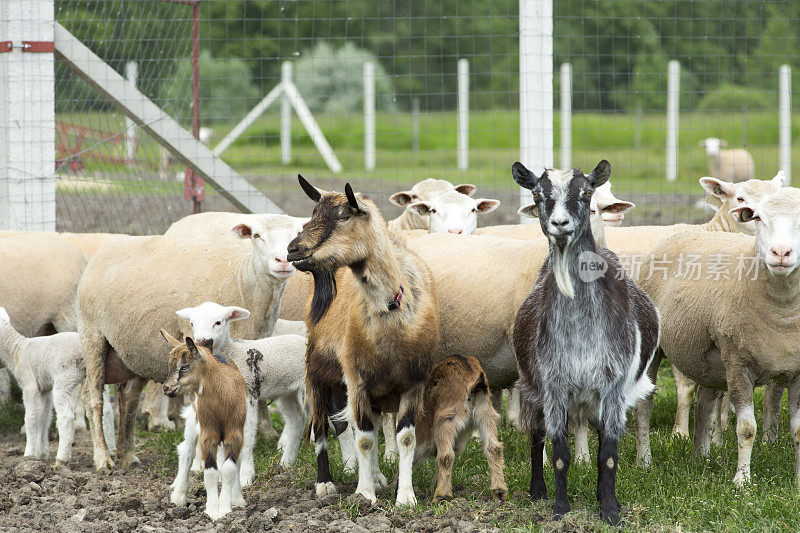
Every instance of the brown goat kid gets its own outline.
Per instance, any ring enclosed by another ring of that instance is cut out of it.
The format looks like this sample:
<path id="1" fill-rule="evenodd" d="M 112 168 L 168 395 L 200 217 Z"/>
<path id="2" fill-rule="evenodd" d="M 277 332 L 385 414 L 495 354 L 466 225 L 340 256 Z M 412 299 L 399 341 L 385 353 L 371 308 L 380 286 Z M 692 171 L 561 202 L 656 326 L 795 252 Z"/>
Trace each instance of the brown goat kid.
<path id="1" fill-rule="evenodd" d="M 188 415 L 186 433 L 194 435 L 196 440 L 199 428 L 200 452 L 205 464 L 204 481 L 207 498 L 205 512 L 213 521 L 231 512 L 232 505 L 245 506 L 239 476 L 239 457 L 243 442 L 243 435 L 246 412 L 246 400 L 247 388 L 243 377 L 234 364 L 218 357 L 210 349 L 196 345 L 191 337 L 186 337 L 184 344 L 162 329 L 161 334 L 172 347 L 169 364 L 169 375 L 164 384 L 164 392 L 169 398 L 194 393 L 193 414 Z M 191 464 L 195 448 L 193 441 L 190 446 L 179 446 L 179 461 Z M 217 491 L 220 479 L 222 483 L 221 493 Z M 218 461 L 223 464 L 218 470 Z"/>
<path id="2" fill-rule="evenodd" d="M 455 355 L 447 358 L 435 367 L 426 385 L 423 414 L 417 416 L 416 427 L 418 444 L 415 455 L 415 463 L 436 453 L 437 466 L 434 499 L 452 497 L 452 469 L 455 455 L 461 453 L 474 430 L 478 431 L 490 472 L 490 489 L 494 498 L 504 501 L 508 494 L 503 472 L 503 448 L 497 436 L 497 424 L 500 416 L 494 408 L 485 373 L 476 357 Z"/>
<path id="3" fill-rule="evenodd" d="M 376 501 L 375 484 L 385 485 L 386 481 L 378 466 L 375 430 L 380 412 L 398 412 L 397 439 L 399 454 L 399 481 L 397 499 L 398 505 L 416 505 L 412 482 L 412 469 L 416 445 L 415 422 L 417 414 L 422 412 L 425 386 L 433 366 L 439 335 L 439 318 L 436 293 L 428 267 L 390 231 L 375 204 L 361 195 L 355 195 L 348 183 L 344 193 L 320 192 L 299 176 L 300 185 L 316 204 L 310 221 L 289 246 L 289 258 L 299 270 L 312 272 L 314 279 L 314 293 L 307 311 L 308 338 L 307 359 L 307 394 L 312 410 L 311 428 L 314 436 L 318 467 L 317 496 L 335 493 L 326 452 L 328 418 L 343 409 L 345 395 L 349 409 L 339 417 L 338 433 L 345 419 L 355 424 L 359 480 L 356 492 L 372 502 Z"/>

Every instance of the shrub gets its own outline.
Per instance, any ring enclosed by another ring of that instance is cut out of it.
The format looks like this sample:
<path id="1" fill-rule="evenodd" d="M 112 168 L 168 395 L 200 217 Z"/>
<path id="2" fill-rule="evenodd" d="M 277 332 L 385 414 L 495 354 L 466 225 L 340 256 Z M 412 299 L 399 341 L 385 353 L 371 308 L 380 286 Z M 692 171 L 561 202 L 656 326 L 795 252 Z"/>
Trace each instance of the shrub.
<path id="1" fill-rule="evenodd" d="M 716 89 L 706 94 L 699 104 L 697 109 L 700 111 L 730 111 L 753 110 L 764 110 L 774 108 L 777 104 L 777 99 L 764 91 L 730 84 L 723 84 Z"/>
<path id="2" fill-rule="evenodd" d="M 363 64 L 371 60 L 375 66 L 376 109 L 381 110 L 391 110 L 393 106 L 393 93 L 391 81 L 385 70 L 378 61 L 375 55 L 348 42 L 336 50 L 326 42 L 320 42 L 309 52 L 305 54 L 296 62 L 294 80 L 299 91 L 312 111 L 336 114 L 351 112 L 361 112 L 363 108 Z"/>

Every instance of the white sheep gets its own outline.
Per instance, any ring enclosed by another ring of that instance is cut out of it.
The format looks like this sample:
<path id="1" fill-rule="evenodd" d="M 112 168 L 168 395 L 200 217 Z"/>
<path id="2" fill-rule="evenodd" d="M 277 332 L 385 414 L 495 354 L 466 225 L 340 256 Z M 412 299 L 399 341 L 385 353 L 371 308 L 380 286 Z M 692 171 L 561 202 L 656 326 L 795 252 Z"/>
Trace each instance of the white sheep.
<path id="1" fill-rule="evenodd" d="M 437 233 L 474 234 L 477 227 L 477 214 L 487 214 L 497 209 L 500 205 L 500 200 L 481 198 L 473 198 L 454 190 L 442 194 L 430 200 L 421 200 L 408 205 L 407 210 L 422 216 L 427 216 L 429 220 L 429 233 Z"/>
<path id="2" fill-rule="evenodd" d="M 696 452 L 707 455 L 709 450 L 709 428 L 712 410 L 706 407 L 727 388 L 737 417 L 738 464 L 734 482 L 742 485 L 750 480 L 750 460 L 756 432 L 753 401 L 753 387 L 776 380 L 789 386 L 789 401 L 791 430 L 796 452 L 796 475 L 800 482 L 800 332 L 795 318 L 800 314 L 800 271 L 797 267 L 800 242 L 800 190 L 785 188 L 755 204 L 738 206 L 734 211 L 740 221 L 756 221 L 756 238 L 730 233 L 693 232 L 679 234 L 661 243 L 652 253 L 662 260 L 642 274 L 640 282 L 661 311 L 662 329 L 660 345 L 665 356 L 687 376 L 700 386 L 695 417 L 694 446 Z M 651 397 L 638 408 L 638 425 L 646 431 L 654 402 Z M 679 258 L 695 254 L 700 272 L 688 274 Z M 655 360 L 651 366 L 651 374 L 658 366 Z"/>
<path id="3" fill-rule="evenodd" d="M 126 237 L 103 246 L 86 267 L 78 289 L 81 340 L 87 371 L 90 423 L 95 451 L 95 465 L 98 470 L 112 469 L 114 465 L 104 446 L 99 421 L 100 393 L 104 382 L 130 382 L 125 390 L 125 412 L 121 412 L 118 444 L 122 466 L 137 462 L 133 445 L 133 425 L 140 394 L 146 378 L 161 382 L 167 377 L 168 350 L 158 335 L 162 327 L 176 336 L 187 333 L 174 313 L 174 309 L 192 306 L 211 299 L 230 305 L 237 304 L 253 310 L 253 319 L 234 325 L 234 336 L 241 338 L 259 338 L 270 335 L 277 319 L 279 301 L 286 280 L 295 268 L 285 260 L 287 243 L 302 229 L 299 220 L 282 215 L 264 215 L 252 224 L 239 224 L 231 228 L 239 238 L 251 240 L 250 248 L 220 244 L 196 243 L 183 239 L 162 236 L 148 237 Z M 242 464 L 242 484 L 250 485 L 255 468 L 250 460 Z"/>
<path id="4" fill-rule="evenodd" d="M 475 185 L 467 184 L 454 185 L 446 180 L 428 178 L 415 184 L 410 190 L 396 193 L 390 197 L 390 202 L 405 209 L 400 216 L 387 222 L 389 228 L 395 231 L 420 229 L 429 230 L 430 222 L 428 216 L 408 207 L 414 203 L 422 201 L 430 201 L 442 194 L 453 191 L 469 196 L 473 195 L 476 189 Z"/>
<path id="5" fill-rule="evenodd" d="M 736 182 L 747 180 L 755 177 L 755 167 L 753 157 L 747 150 L 742 148 L 732 149 L 721 149 L 727 146 L 726 141 L 714 137 L 710 137 L 700 141 L 699 145 L 704 148 L 709 159 L 709 172 L 711 176 L 727 181 Z"/>
<path id="6" fill-rule="evenodd" d="M 11 320 L 5 308 L 0 307 L 0 361 L 11 371 L 22 390 L 25 411 L 26 455 L 45 460 L 49 454 L 48 435 L 54 406 L 59 437 L 55 466 L 64 466 L 71 460 L 71 447 L 74 437 L 74 423 L 73 398 L 85 379 L 84 363 L 81 355 L 79 335 L 73 332 L 63 332 L 52 335 L 29 338 L 20 334 L 11 324 Z M 110 423 L 113 430 L 113 418 L 104 416 L 104 426 Z M 114 449 L 114 442 L 108 442 L 109 448 Z"/>
<path id="7" fill-rule="evenodd" d="M 238 306 L 222 306 L 213 302 L 204 302 L 198 306 L 177 311 L 177 315 L 189 321 L 195 340 L 199 345 L 213 349 L 214 353 L 236 364 L 245 379 L 248 391 L 248 402 L 254 405 L 258 398 L 277 402 L 284 417 L 285 425 L 277 446 L 284 451 L 280 463 L 287 468 L 295 462 L 306 421 L 304 409 L 299 397 L 305 386 L 305 361 L 306 339 L 298 335 L 284 335 L 255 340 L 232 340 L 230 336 L 230 324 L 250 317 L 249 311 Z M 171 501 L 177 505 L 186 505 L 191 460 L 183 456 L 189 450 L 193 451 L 196 444 L 191 437 L 196 434 L 195 428 L 189 427 L 192 415 L 187 418 L 186 439 L 179 447 L 180 460 L 178 473 L 172 487 Z M 244 432 L 245 445 L 242 451 L 251 450 L 255 435 L 254 424 L 246 424 Z M 192 468 L 199 468 L 199 463 Z"/>

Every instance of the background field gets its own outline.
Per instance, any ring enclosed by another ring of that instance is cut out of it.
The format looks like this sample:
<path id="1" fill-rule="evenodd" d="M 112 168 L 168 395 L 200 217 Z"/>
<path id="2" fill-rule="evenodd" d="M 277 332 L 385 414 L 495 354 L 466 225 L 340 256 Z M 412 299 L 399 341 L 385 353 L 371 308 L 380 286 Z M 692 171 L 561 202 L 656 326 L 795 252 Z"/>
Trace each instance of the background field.
<path id="1" fill-rule="evenodd" d="M 712 448 L 711 458 L 706 461 L 693 456 L 690 441 L 670 437 L 675 411 L 675 394 L 671 373 L 666 363 L 661 369 L 651 434 L 653 465 L 649 470 L 634 466 L 635 442 L 631 433 L 622 440 L 617 488 L 626 528 L 654 531 L 777 531 L 796 530 L 800 501 L 794 475 L 794 449 L 788 431 L 788 415 L 784 406 L 779 440 L 772 444 L 757 444 L 753 450 L 752 483 L 740 490 L 731 482 L 736 466 L 737 449 L 732 418 L 721 449 Z M 532 506 L 527 495 L 530 473 L 528 437 L 505 425 L 500 432 L 504 447 L 506 481 L 510 489 L 509 503 L 502 505 L 489 503 L 488 470 L 478 442 L 471 440 L 464 454 L 456 458 L 453 482 L 457 500 L 430 505 L 436 463 L 430 460 L 414 468 L 414 479 L 419 505 L 415 510 L 396 509 L 392 504 L 395 495 L 389 488 L 379 493 L 379 505 L 389 518 L 399 517 L 408 524 L 419 518 L 447 517 L 455 513 L 467 520 L 517 531 L 562 530 L 572 531 L 605 529 L 598 519 L 599 511 L 595 500 L 596 466 L 573 465 L 569 472 L 569 493 L 573 511 L 562 523 L 549 522 L 553 500 Z M 261 492 L 268 494 L 285 485 L 296 494 L 306 490 L 315 478 L 316 468 L 313 446 L 302 446 L 296 467 L 287 476 L 278 465 L 280 456 L 274 444 L 259 440 L 256 450 L 256 486 L 245 491 L 246 496 Z M 175 446 L 182 436 L 177 432 L 153 433 L 145 431 L 140 426 L 138 444 L 143 453 L 155 453 L 158 458 L 147 467 L 164 486 L 164 497 L 178 467 Z M 352 519 L 363 512 L 344 498 L 355 490 L 356 475 L 342 475 L 337 440 L 330 438 L 332 469 L 342 497 L 339 507 Z M 0 410 L 0 439 L 19 438 L 15 433 L 23 422 L 21 413 L 8 406 Z M 89 448 L 82 447 L 82 466 L 73 468 L 90 471 Z M 554 494 L 552 470 L 548 465 L 545 475 L 550 496 Z M 396 473 L 396 464 L 382 464 L 382 470 L 390 480 Z M 760 426 L 761 392 L 759 388 L 756 400 L 756 417 Z M 592 434 L 590 441 L 592 457 L 596 457 L 597 438 Z"/>

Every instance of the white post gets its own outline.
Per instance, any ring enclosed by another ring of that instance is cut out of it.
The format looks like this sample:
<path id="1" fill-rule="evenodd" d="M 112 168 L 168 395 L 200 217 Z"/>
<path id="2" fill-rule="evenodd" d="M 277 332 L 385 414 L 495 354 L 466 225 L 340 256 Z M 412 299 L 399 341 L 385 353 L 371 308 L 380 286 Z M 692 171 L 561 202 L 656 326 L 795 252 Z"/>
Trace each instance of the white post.
<path id="1" fill-rule="evenodd" d="M 458 170 L 468 170 L 469 130 L 469 67 L 468 60 L 463 58 L 458 60 L 457 65 L 458 93 L 458 144 L 457 148 L 458 154 Z"/>
<path id="2" fill-rule="evenodd" d="M 291 163 L 291 151 L 292 107 L 289 99 L 284 92 L 281 102 L 280 138 L 281 154 L 281 160 L 282 164 L 287 165 Z M 292 63 L 289 61 L 284 61 L 281 66 L 281 83 L 284 87 L 287 83 L 292 83 Z"/>
<path id="3" fill-rule="evenodd" d="M 560 153 L 560 165 L 561 169 L 568 169 L 572 167 L 572 162 L 571 158 L 572 152 L 572 134 L 571 118 L 572 112 L 571 89 L 571 81 L 572 71 L 570 63 L 562 63 L 560 71 L 560 110 L 561 114 Z"/>
<path id="4" fill-rule="evenodd" d="M 364 116 L 364 153 L 365 169 L 370 171 L 375 169 L 376 161 L 376 151 L 375 108 L 375 65 L 371 62 L 365 62 L 363 66 L 363 94 Z"/>
<path id="5" fill-rule="evenodd" d="M 54 0 L 0 0 L 0 41 L 12 41 L 12 49 L 0 54 L 0 229 L 55 231 L 55 95 L 54 54 L 50 52 L 22 52 L 23 41 L 52 43 L 54 39 Z"/>
<path id="6" fill-rule="evenodd" d="M 680 63 L 676 60 L 671 60 L 668 65 L 667 111 L 666 154 L 666 177 L 667 181 L 674 182 L 677 178 L 677 156 L 678 134 L 680 69 Z"/>
<path id="7" fill-rule="evenodd" d="M 552 0 L 519 0 L 519 16 L 520 96 L 520 161 L 539 176 L 545 168 L 553 168 L 553 21 Z M 521 188 L 520 200 L 522 204 L 530 203 L 531 199 L 530 191 Z M 531 223 L 531 219 L 523 217 L 521 221 Z"/>
<path id="8" fill-rule="evenodd" d="M 418 153 L 420 149 L 420 102 L 418 97 L 413 97 L 411 104 L 411 137 L 412 153 Z"/>
<path id="9" fill-rule="evenodd" d="M 791 67 L 788 65 L 781 65 L 779 72 L 779 156 L 780 168 L 786 174 L 787 186 L 791 181 Z"/>
<path id="10" fill-rule="evenodd" d="M 131 118 L 127 117 L 125 118 L 126 128 L 125 145 L 127 165 L 134 166 L 135 153 L 137 142 L 137 131 L 135 123 Z M 138 70 L 138 64 L 134 61 L 126 62 L 125 69 L 125 76 L 129 83 L 135 87 L 137 86 Z"/>

